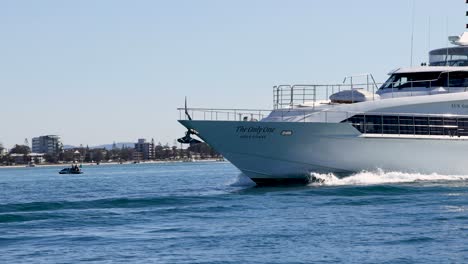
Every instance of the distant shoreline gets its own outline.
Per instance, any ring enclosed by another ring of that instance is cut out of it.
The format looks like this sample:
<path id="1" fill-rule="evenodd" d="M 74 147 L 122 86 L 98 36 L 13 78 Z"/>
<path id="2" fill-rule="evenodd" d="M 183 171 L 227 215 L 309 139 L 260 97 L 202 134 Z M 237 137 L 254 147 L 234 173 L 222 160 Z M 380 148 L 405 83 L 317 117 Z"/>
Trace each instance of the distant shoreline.
<path id="1" fill-rule="evenodd" d="M 117 162 L 103 162 L 98 164 L 94 162 L 95 163 L 74 163 L 52 164 L 37 164 L 33 167 L 29 167 L 28 165 L 8 165 L 4 166 L 4 165 L 0 166 L 0 169 L 19 168 L 33 168 L 56 167 L 69 167 L 72 165 L 95 166 L 118 165 L 144 164 L 148 164 L 169 163 L 185 163 L 208 162 L 223 162 L 217 159 L 197 159 L 199 160 L 189 161 L 189 162 L 181 160 L 158 160 L 142 161 L 138 163 L 134 163 L 133 161 L 121 162 L 123 163 Z"/>

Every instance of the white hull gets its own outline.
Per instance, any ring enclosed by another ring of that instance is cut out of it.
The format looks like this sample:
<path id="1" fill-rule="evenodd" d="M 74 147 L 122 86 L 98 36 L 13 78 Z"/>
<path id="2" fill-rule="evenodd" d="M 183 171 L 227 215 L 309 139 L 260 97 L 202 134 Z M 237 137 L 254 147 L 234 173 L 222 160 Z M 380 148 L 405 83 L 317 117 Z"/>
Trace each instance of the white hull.
<path id="1" fill-rule="evenodd" d="M 292 180 L 303 181 L 307 180 L 311 172 L 328 173 L 350 173 L 365 170 L 381 169 L 391 171 L 449 174 L 461 175 L 468 174 L 468 139 L 463 138 L 443 136 L 438 138 L 423 138 L 416 136 L 377 136 L 367 137 L 355 129 L 352 125 L 345 123 L 285 122 L 252 122 L 230 121 L 193 121 L 181 120 L 180 123 L 199 132 L 199 136 L 254 181 L 261 183 L 280 180 Z"/>

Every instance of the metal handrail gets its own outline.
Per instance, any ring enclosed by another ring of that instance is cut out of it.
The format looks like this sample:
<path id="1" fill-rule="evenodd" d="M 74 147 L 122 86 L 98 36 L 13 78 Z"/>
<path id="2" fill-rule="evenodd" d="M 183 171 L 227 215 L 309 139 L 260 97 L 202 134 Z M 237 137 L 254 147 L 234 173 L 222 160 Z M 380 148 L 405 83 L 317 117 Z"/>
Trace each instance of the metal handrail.
<path id="1" fill-rule="evenodd" d="M 295 85 L 284 84 L 278 85 L 273 87 L 273 109 L 287 108 L 291 108 L 295 105 L 307 103 L 312 103 L 312 108 L 314 108 L 317 101 L 328 100 L 331 94 L 335 93 L 335 88 L 339 92 L 343 90 L 353 90 L 358 87 L 362 89 L 363 88 L 374 95 L 372 100 L 375 100 L 375 92 L 384 84 L 388 87 L 383 89 L 383 91 L 391 89 L 392 98 L 402 90 L 409 92 L 409 96 L 415 96 L 419 94 L 413 94 L 413 93 L 418 83 L 429 83 L 429 91 L 431 91 L 433 87 L 434 82 L 439 80 L 444 73 L 448 74 L 453 71 L 445 71 L 440 73 L 438 78 L 433 79 L 409 81 L 406 82 L 410 87 L 399 88 L 396 84 L 400 84 L 400 82 L 393 82 L 377 83 L 372 75 L 373 74 L 367 74 L 350 76 L 346 76 L 342 84 L 293 84 Z M 354 83 L 354 77 L 366 77 L 367 81 L 364 83 Z M 448 78 L 447 83 L 442 86 L 434 86 L 448 88 L 446 92 L 451 93 L 451 86 Z M 325 93 L 325 97 L 320 100 L 317 97 L 321 91 L 322 97 Z M 456 87 L 458 88 L 462 88 L 466 91 L 468 87 Z M 350 84 L 346 84 L 347 80 L 349 80 Z M 398 92 L 394 90 L 398 88 Z M 355 94 L 351 93 L 351 97 Z"/>
<path id="2" fill-rule="evenodd" d="M 186 110 L 194 120 L 206 120 L 218 121 L 222 120 L 233 121 L 257 121 L 262 119 L 268 115 L 272 110 L 258 109 L 244 109 L 240 108 L 236 109 L 222 108 L 217 109 L 213 108 L 176 108 L 179 112 L 179 120 L 187 120 L 188 118 L 185 114 Z M 201 115 L 204 117 L 201 119 Z"/>
<path id="3" fill-rule="evenodd" d="M 187 110 L 195 121 L 201 115 L 196 115 L 196 112 L 203 113 L 203 120 L 212 120 L 243 121 L 245 117 L 252 118 L 248 121 L 252 121 L 253 117 L 259 121 L 272 112 L 281 112 L 281 122 L 292 116 L 283 115 L 284 112 L 290 112 L 290 109 L 275 109 L 271 110 L 261 109 L 254 109 L 218 108 L 220 109 L 212 108 L 187 108 Z M 343 114 L 343 120 L 356 115 L 374 115 L 389 116 L 412 117 L 430 117 L 453 118 L 468 118 L 468 115 L 452 114 L 438 114 L 416 113 L 400 113 L 378 112 L 341 111 L 332 110 L 318 111 L 313 111 L 313 109 L 306 109 L 302 110 L 296 109 L 294 111 L 295 115 L 302 118 L 300 122 L 318 122 L 316 121 L 307 121 L 309 117 L 313 117 L 313 115 L 324 115 L 324 121 L 328 123 L 330 114 Z M 184 114 L 185 108 L 177 108 L 179 111 L 179 119 L 184 119 L 188 118 Z M 238 118 L 240 114 L 242 118 Z M 224 120 L 223 117 L 227 117 Z"/>
<path id="4" fill-rule="evenodd" d="M 274 109 L 284 108 L 285 106 L 290 108 L 296 105 L 303 103 L 313 103 L 312 107 L 315 108 L 315 104 L 319 101 L 326 101 L 331 94 L 345 90 L 349 90 L 356 89 L 356 87 L 365 87 L 370 90 L 370 86 L 366 83 L 359 83 L 355 84 L 310 84 L 280 85 L 273 87 L 273 101 Z M 322 92 L 322 98 L 319 99 L 320 92 Z M 371 94 L 375 94 L 374 90 Z"/>
<path id="5" fill-rule="evenodd" d="M 284 106 L 291 107 L 298 103 L 313 102 L 312 108 L 315 108 L 315 104 L 318 96 L 317 89 L 325 90 L 325 100 L 328 100 L 329 95 L 335 93 L 335 88 L 339 92 L 348 88 L 352 91 L 357 86 L 365 86 L 369 92 L 372 90 L 372 94 L 375 94 L 375 90 L 379 88 L 372 74 L 364 74 L 360 75 L 346 76 L 342 84 L 293 84 L 295 85 L 284 84 L 278 85 L 273 87 L 273 103 L 274 109 L 284 108 Z M 354 79 L 360 77 L 366 77 L 366 83 L 354 83 Z M 351 80 L 349 84 L 346 83 L 347 80 Z"/>

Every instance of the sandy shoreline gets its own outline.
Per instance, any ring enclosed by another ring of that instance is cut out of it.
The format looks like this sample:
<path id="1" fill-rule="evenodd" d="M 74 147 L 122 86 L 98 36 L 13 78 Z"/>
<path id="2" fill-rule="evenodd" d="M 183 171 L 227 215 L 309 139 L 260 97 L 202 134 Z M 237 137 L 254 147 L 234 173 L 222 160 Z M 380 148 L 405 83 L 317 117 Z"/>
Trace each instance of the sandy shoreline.
<path id="1" fill-rule="evenodd" d="M 148 164 L 169 163 L 182 163 L 187 161 L 177 160 L 159 160 L 157 161 L 147 161 L 138 163 L 130 162 L 122 162 L 124 163 L 116 162 L 104 162 L 99 164 L 99 165 L 95 163 L 74 163 L 77 164 L 81 164 L 84 166 L 96 166 L 117 165 L 128 165 L 133 164 L 137 165 L 142 164 Z M 62 164 L 45 164 L 35 165 L 34 167 L 30 167 L 27 165 L 18 165 L 4 166 L 0 166 L 0 169 L 19 168 L 33 168 L 54 167 L 70 167 L 73 163 L 64 163 Z M 187 163 L 198 162 L 223 162 L 216 159 L 203 159 L 199 160 L 197 160 Z"/>

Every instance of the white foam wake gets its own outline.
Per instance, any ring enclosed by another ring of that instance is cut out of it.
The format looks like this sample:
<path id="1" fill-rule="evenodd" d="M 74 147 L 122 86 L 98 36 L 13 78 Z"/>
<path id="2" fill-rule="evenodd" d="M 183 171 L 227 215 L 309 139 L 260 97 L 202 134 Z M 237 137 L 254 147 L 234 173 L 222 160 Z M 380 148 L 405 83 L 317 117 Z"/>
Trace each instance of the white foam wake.
<path id="1" fill-rule="evenodd" d="M 331 173 L 329 174 L 311 173 L 311 178 L 315 181 L 310 184 L 311 185 L 340 186 L 341 185 L 373 185 L 395 183 L 405 183 L 427 181 L 455 181 L 468 180 L 468 175 L 440 175 L 435 173 L 431 174 L 408 173 L 398 172 L 386 172 L 380 169 L 373 171 L 363 171 L 346 177 L 340 178 Z"/>
<path id="2" fill-rule="evenodd" d="M 229 182 L 228 185 L 232 187 L 251 187 L 256 185 L 250 178 L 242 173 L 238 173 L 240 174 L 235 178 L 233 182 Z"/>

